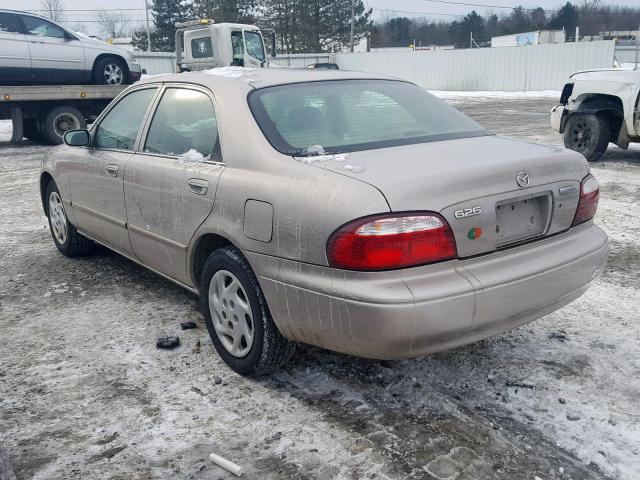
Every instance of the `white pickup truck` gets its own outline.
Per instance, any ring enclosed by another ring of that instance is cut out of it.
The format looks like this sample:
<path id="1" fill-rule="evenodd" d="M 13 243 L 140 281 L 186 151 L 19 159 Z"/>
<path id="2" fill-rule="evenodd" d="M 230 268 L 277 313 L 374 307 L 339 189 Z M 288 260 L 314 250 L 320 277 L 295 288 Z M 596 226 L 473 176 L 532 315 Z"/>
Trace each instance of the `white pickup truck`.
<path id="1" fill-rule="evenodd" d="M 626 150 L 631 142 L 640 142 L 640 70 L 601 69 L 574 73 L 563 89 L 559 105 L 552 108 L 551 115 L 551 125 L 554 130 L 563 134 L 565 147 L 581 153 L 590 161 L 596 161 L 604 154 L 610 142 Z"/>

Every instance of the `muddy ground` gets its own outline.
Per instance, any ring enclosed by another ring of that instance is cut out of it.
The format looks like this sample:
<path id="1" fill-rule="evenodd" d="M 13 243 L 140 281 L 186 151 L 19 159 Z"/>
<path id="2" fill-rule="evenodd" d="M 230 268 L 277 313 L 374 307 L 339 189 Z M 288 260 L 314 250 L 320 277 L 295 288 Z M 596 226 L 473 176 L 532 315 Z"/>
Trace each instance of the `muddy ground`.
<path id="1" fill-rule="evenodd" d="M 612 237 L 609 267 L 600 280 L 578 301 L 530 325 L 479 343 L 419 360 L 395 362 L 367 361 L 313 349 L 299 353 L 290 367 L 268 378 L 246 379 L 235 375 L 216 357 L 193 295 L 103 248 L 90 257 L 73 261 L 59 254 L 51 241 L 37 193 L 38 164 L 49 148 L 28 144 L 20 147 L 0 146 L 0 448 L 6 450 L 19 479 L 231 479 L 231 475 L 207 461 L 208 452 L 216 452 L 244 466 L 246 479 L 626 479 L 640 479 L 640 354 L 640 214 L 640 147 L 624 152 L 614 147 L 593 169 L 602 184 L 602 198 L 597 221 Z M 496 133 L 557 145 L 562 140 L 547 127 L 551 98 L 505 99 L 449 98 L 452 103 Z M 179 334 L 183 345 L 174 351 L 157 351 L 154 340 L 163 334 Z M 199 328 L 182 332 L 178 323 L 193 319 Z"/>

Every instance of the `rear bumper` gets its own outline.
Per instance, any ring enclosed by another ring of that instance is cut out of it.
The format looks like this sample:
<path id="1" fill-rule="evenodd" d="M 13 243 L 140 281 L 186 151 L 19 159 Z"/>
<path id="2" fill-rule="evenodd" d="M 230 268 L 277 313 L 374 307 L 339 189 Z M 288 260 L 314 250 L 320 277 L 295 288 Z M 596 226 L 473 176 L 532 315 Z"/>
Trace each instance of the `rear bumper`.
<path id="1" fill-rule="evenodd" d="M 475 258 L 389 272 L 352 272 L 305 264 L 246 252 L 246 256 L 257 274 L 275 322 L 282 333 L 292 340 L 358 356 L 382 359 L 411 358 L 473 342 L 503 332 L 541 317 L 569 303 L 580 296 L 605 267 L 608 248 L 607 235 L 592 223 L 538 242 Z"/>
<path id="2" fill-rule="evenodd" d="M 552 108 L 550 115 L 550 120 L 551 126 L 553 130 L 559 133 L 563 133 L 564 128 L 563 121 L 566 110 L 563 105 L 557 105 Z"/>

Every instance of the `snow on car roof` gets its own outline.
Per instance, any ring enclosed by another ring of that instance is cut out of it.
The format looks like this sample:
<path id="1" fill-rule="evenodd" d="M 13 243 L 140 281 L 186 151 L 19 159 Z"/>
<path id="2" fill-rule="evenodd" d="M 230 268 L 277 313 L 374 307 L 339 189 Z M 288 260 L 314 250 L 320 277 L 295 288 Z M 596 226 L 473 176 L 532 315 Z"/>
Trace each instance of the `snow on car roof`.
<path id="1" fill-rule="evenodd" d="M 275 68 L 254 68 L 232 67 L 224 67 L 204 71 L 175 74 L 159 75 L 144 79 L 141 83 L 166 82 L 185 82 L 205 85 L 222 83 L 221 79 L 231 82 L 241 82 L 255 88 L 261 88 L 270 86 L 317 81 L 356 79 L 381 79 L 398 80 L 397 78 L 375 74 L 360 72 L 353 72 L 341 70 L 303 69 Z"/>

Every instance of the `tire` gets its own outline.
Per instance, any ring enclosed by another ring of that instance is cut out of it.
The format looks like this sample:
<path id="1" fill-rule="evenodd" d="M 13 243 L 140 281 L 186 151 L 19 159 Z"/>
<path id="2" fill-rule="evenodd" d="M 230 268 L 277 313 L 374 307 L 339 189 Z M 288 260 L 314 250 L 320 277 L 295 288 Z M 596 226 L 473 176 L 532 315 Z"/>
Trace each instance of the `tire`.
<path id="1" fill-rule="evenodd" d="M 52 144 L 57 145 L 62 144 L 64 133 L 69 130 L 86 129 L 87 125 L 86 121 L 82 113 L 74 107 L 68 106 L 61 106 L 53 109 L 47 114 L 41 126 L 42 133 L 46 141 Z"/>
<path id="2" fill-rule="evenodd" d="M 64 206 L 58 189 L 54 181 L 50 181 L 47 186 L 46 195 L 46 210 L 50 228 L 51 235 L 56 246 L 61 253 L 68 257 L 75 257 L 87 255 L 95 249 L 95 245 L 92 241 L 81 235 L 69 221 L 64 211 Z"/>
<path id="3" fill-rule="evenodd" d="M 266 374 L 283 367 L 295 352 L 295 344 L 284 338 L 278 330 L 273 321 L 261 289 L 250 266 L 240 251 L 233 247 L 224 247 L 213 252 L 206 261 L 201 277 L 200 296 L 207 329 L 218 353 L 227 365 L 237 373 L 247 376 L 257 376 Z"/>
<path id="4" fill-rule="evenodd" d="M 129 84 L 129 77 L 126 63 L 121 59 L 114 57 L 106 57 L 97 61 L 93 70 L 93 82 L 98 85 L 113 85 L 111 86 L 125 85 Z"/>
<path id="5" fill-rule="evenodd" d="M 569 118 L 566 124 L 564 132 L 564 143 L 565 147 L 581 153 L 589 162 L 598 160 L 605 152 L 608 146 L 610 139 L 610 128 L 606 119 L 601 116 L 594 114 L 573 114 Z"/>

